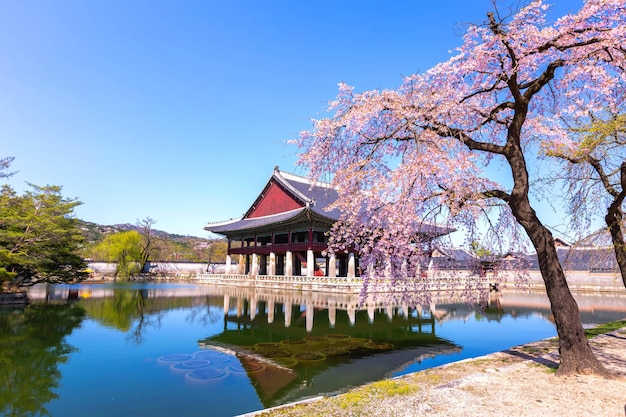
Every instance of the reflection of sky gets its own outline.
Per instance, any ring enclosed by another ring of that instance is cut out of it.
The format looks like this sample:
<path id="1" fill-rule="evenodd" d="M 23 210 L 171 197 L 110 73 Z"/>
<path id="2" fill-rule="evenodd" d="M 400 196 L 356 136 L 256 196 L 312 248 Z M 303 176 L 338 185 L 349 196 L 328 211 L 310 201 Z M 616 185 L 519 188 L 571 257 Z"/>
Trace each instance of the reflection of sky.
<path id="1" fill-rule="evenodd" d="M 72 416 L 109 417 L 113 414 L 124 416 L 130 415 L 171 416 L 227 416 L 264 408 L 246 375 L 233 375 L 226 384 L 196 383 L 185 378 L 185 374 L 173 371 L 168 364 L 159 364 L 158 358 L 164 355 L 177 353 L 192 354 L 199 350 L 198 339 L 206 335 L 221 332 L 224 322 L 214 323 L 190 319 L 190 309 L 177 309 L 161 313 L 158 324 L 146 327 L 139 345 L 126 333 L 102 326 L 94 320 L 87 319 L 67 338 L 67 342 L 78 349 L 67 363 L 59 366 L 63 378 L 57 392 L 62 400 L 50 403 L 47 408 L 53 416 Z M 220 307 L 204 307 L 205 311 L 210 309 L 221 313 Z"/>
<path id="2" fill-rule="evenodd" d="M 68 362 L 59 365 L 61 376 L 59 387 L 53 390 L 61 397 L 46 406 L 53 416 L 73 416 L 108 417 L 112 414 L 125 415 L 149 415 L 153 417 L 176 416 L 230 416 L 264 408 L 257 391 L 245 372 L 229 372 L 228 376 L 219 381 L 203 382 L 191 381 L 158 358 L 173 354 L 194 355 L 200 350 L 199 341 L 224 333 L 224 297 L 206 294 L 183 307 L 178 302 L 155 313 L 145 313 L 139 340 L 135 333 L 139 322 L 135 314 L 129 329 L 124 331 L 103 324 L 103 321 L 89 317 L 65 340 L 77 350 L 69 356 Z M 467 358 L 475 357 L 556 335 L 555 327 L 546 317 L 550 316 L 549 308 L 526 307 L 513 303 L 511 307 L 498 310 L 493 308 L 484 313 L 473 312 L 464 304 L 437 305 L 436 309 L 442 320 L 435 323 L 435 336 L 449 341 L 461 349 L 459 353 L 443 354 L 406 365 L 387 376 L 396 376 Z M 600 311 L 602 303 L 593 303 L 598 309 L 587 309 L 585 322 L 600 322 L 623 318 L 621 311 Z M 273 323 L 281 329 L 281 334 L 302 336 L 305 318 L 294 313 L 291 328 L 281 327 L 285 319 L 278 314 Z M 317 311 L 313 326 L 318 333 L 330 330 L 327 311 Z M 356 326 L 346 330 L 368 329 L 366 314 L 358 314 Z M 248 326 L 249 331 L 261 338 L 263 326 Z M 259 310 L 263 305 L 259 303 L 255 323 L 269 318 Z M 230 298 L 230 313 L 236 314 L 236 299 Z M 194 287 L 184 286 L 170 288 L 195 293 Z M 348 312 L 337 309 L 338 322 Z M 424 333 L 432 331 L 429 323 L 423 326 Z M 377 309 L 375 315 L 386 315 L 385 309 Z M 226 327 L 235 329 L 238 324 L 229 322 Z M 78 300 L 86 304 L 98 300 Z M 304 313 L 307 309 L 302 305 L 299 310 Z M 389 322 L 382 318 L 386 329 Z M 324 387 L 315 386 L 323 393 Z"/>
<path id="3" fill-rule="evenodd" d="M 424 360 L 420 363 L 414 363 L 392 375 L 395 376 L 418 371 L 458 360 L 480 356 L 490 353 L 507 349 L 514 346 L 556 336 L 556 328 L 552 323 L 538 315 L 523 316 L 515 318 L 507 314 L 498 321 L 489 321 L 479 316 L 472 316 L 466 320 L 449 320 L 437 325 L 435 332 L 437 336 L 451 341 L 463 349 L 451 356 L 442 355 Z"/>

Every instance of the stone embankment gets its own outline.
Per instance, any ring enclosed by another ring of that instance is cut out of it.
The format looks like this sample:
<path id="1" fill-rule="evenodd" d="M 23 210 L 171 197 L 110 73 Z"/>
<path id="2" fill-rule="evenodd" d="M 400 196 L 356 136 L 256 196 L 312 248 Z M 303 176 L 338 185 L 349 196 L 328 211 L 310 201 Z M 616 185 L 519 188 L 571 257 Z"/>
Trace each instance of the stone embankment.
<path id="1" fill-rule="evenodd" d="M 14 305 L 24 305 L 28 303 L 28 298 L 26 292 L 19 292 L 15 293 L 0 293 L 0 305 L 5 305 L 9 306 Z"/>

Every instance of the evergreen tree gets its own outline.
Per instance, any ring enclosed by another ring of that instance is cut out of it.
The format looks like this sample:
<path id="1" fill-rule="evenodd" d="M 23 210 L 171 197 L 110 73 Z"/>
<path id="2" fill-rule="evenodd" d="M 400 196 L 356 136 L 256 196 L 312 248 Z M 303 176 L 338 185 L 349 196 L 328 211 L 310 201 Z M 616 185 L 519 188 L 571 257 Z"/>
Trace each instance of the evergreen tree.
<path id="1" fill-rule="evenodd" d="M 15 289 L 19 287 L 33 285 L 39 282 L 63 283 L 83 279 L 86 275 L 86 263 L 77 253 L 83 241 L 76 219 L 72 217 L 74 208 L 82 203 L 76 200 L 62 198 L 60 186 L 50 186 L 40 187 L 29 183 L 30 190 L 19 196 L 9 185 L 4 185 L 0 193 L 0 278 L 3 282 L 3 287 Z"/>

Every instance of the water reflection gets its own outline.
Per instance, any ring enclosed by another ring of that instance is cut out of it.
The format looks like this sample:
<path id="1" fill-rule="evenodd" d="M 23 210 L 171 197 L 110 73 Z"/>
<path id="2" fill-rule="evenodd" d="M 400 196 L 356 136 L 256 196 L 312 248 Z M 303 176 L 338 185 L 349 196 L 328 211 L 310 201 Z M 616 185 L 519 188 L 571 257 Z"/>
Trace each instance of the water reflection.
<path id="1" fill-rule="evenodd" d="M 344 390 L 348 387 L 384 378 L 396 370 L 434 356 L 459 352 L 460 348 L 451 342 L 436 336 L 435 317 L 427 310 L 416 310 L 405 307 L 384 306 L 359 309 L 353 304 L 337 297 L 313 301 L 314 294 L 302 295 L 308 299 L 294 300 L 293 294 L 262 294 L 257 293 L 253 297 L 233 296 L 234 308 L 230 309 L 231 295 L 224 295 L 224 332 L 200 340 L 200 346 L 207 349 L 226 348 L 240 360 L 264 405 L 269 406 L 319 394 Z"/>
<path id="2" fill-rule="evenodd" d="M 187 284 L 143 284 L 111 284 L 35 287 L 30 294 L 34 305 L 24 310 L 6 310 L 0 317 L 0 370 L 3 387 L 8 376 L 20 372 L 20 382 L 37 377 L 37 385 L 7 381 L 13 385 L 10 393 L 0 391 L 0 414 L 10 415 L 13 409 L 35 407 L 16 415 L 43 415 L 47 407 L 53 415 L 76 415 L 107 416 L 114 412 L 122 415 L 141 414 L 154 416 L 229 416 L 317 395 L 342 391 L 352 386 L 507 348 L 514 345 L 555 335 L 549 303 L 545 294 L 492 293 L 485 309 L 469 307 L 460 297 L 430 297 L 428 304 L 411 306 L 401 298 L 371 298 L 362 303 L 358 295 L 347 295 Z M 577 296 L 583 323 L 599 323 L 626 317 L 626 293 Z M 47 360 L 32 360 L 30 351 L 44 344 L 36 339 L 53 328 L 59 330 L 56 339 L 48 342 Z M 63 313 L 78 320 L 63 326 Z M 33 385 L 41 391 L 36 402 L 31 399 Z M 33 375 L 25 377 L 27 368 Z"/>
<path id="3" fill-rule="evenodd" d="M 85 315 L 84 309 L 77 305 L 34 306 L 18 309 L 0 309 L 0 388 L 0 415 L 9 416 L 49 415 L 45 405 L 58 396 L 53 390 L 58 387 L 61 376 L 59 364 L 66 362 L 68 355 L 76 349 L 63 340 L 81 323 Z"/>

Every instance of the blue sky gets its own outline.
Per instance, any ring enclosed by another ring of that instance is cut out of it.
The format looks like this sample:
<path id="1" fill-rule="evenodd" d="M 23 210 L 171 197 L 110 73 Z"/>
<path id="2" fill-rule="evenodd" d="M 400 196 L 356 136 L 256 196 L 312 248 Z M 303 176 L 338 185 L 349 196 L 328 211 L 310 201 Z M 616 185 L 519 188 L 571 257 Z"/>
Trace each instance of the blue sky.
<path id="1" fill-rule="evenodd" d="M 449 51 L 461 44 L 462 23 L 483 21 L 491 0 L 314 1 L 159 1 L 155 0 L 59 1 L 0 1 L 0 156 L 16 157 L 11 169 L 19 171 L 9 182 L 20 191 L 26 183 L 63 185 L 63 195 L 84 202 L 75 212 L 78 218 L 102 224 L 133 223 L 148 216 L 156 220 L 155 228 L 184 235 L 207 236 L 203 228 L 208 222 L 238 217 L 246 211 L 278 165 L 282 170 L 302 174 L 295 166 L 297 148 L 284 142 L 310 127 L 310 119 L 320 116 L 337 92 L 338 81 L 354 85 L 357 91 L 398 87 L 403 76 L 428 69 L 451 56 Z M 581 0 L 553 0 L 555 16 L 580 8 Z"/>

